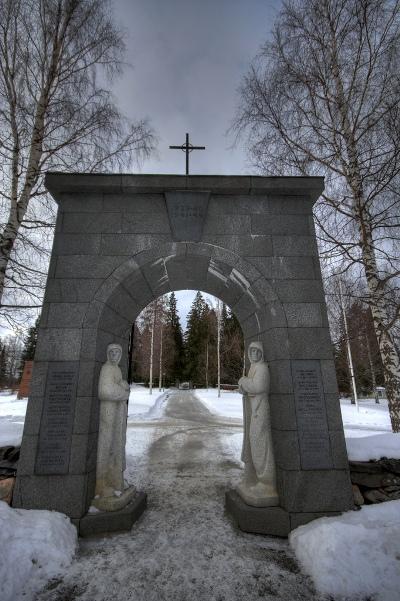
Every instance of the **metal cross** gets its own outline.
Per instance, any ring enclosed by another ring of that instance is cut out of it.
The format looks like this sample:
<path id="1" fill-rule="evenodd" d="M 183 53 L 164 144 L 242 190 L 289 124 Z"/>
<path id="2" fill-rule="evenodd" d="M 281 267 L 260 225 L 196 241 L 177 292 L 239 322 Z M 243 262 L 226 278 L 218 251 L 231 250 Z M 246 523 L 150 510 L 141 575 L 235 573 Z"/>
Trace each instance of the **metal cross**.
<path id="1" fill-rule="evenodd" d="M 186 133 L 186 143 L 180 146 L 169 146 L 170 149 L 179 149 L 185 152 L 186 152 L 186 175 L 189 175 L 189 153 L 193 151 L 194 150 L 201 150 L 205 149 L 205 146 L 193 146 L 193 145 L 189 143 L 189 135 L 190 134 Z"/>

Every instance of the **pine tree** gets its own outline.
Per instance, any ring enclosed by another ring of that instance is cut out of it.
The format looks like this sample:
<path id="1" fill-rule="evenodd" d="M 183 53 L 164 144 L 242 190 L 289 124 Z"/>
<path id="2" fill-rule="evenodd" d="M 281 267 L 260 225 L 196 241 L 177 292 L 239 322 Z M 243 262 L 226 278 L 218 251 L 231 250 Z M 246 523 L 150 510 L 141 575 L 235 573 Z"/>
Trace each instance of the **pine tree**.
<path id="1" fill-rule="evenodd" d="M 185 362 L 183 336 L 181 325 L 177 308 L 177 301 L 174 291 L 168 297 L 166 313 L 166 323 L 164 339 L 165 357 L 165 363 L 166 383 L 173 384 L 177 381 L 183 378 Z"/>
<path id="2" fill-rule="evenodd" d="M 24 365 L 25 361 L 30 361 L 34 359 L 35 350 L 37 341 L 38 333 L 39 322 L 40 318 L 38 317 L 36 320 L 34 325 L 29 328 L 27 335 L 24 340 L 24 345 L 21 357 L 21 366 L 22 370 Z"/>
<path id="3" fill-rule="evenodd" d="M 236 384 L 242 375 L 243 369 L 243 362 L 244 342 L 241 327 L 236 317 L 231 310 L 224 305 L 222 313 L 222 346 L 221 361 L 222 383 Z"/>
<path id="4" fill-rule="evenodd" d="M 204 362 L 206 343 L 208 335 L 208 318 L 209 308 L 200 291 L 198 291 L 192 303 L 188 316 L 187 329 L 185 335 L 186 357 L 186 367 L 185 371 L 187 379 L 191 380 L 196 385 L 200 385 L 205 383 L 205 373 Z"/>
<path id="5" fill-rule="evenodd" d="M 1 347 L 0 354 L 0 387 L 2 388 L 6 386 L 7 384 L 7 356 L 6 349 L 5 345 L 0 342 L 0 349 Z"/>

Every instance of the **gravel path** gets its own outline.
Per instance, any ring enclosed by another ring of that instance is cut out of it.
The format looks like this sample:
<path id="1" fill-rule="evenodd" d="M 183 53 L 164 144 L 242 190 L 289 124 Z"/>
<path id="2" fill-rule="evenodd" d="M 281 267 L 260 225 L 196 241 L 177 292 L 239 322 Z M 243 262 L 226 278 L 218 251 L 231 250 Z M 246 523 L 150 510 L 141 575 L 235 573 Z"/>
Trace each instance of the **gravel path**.
<path id="1" fill-rule="evenodd" d="M 223 423 L 206 408 L 191 391 L 177 391 L 169 393 L 162 421 L 129 426 L 127 438 L 127 479 L 148 493 L 148 509 L 130 532 L 80 541 L 80 548 L 76 560 L 62 580 L 53 582 L 37 597 L 38 601 L 128 601 L 253 601 L 262 599 L 291 601 L 304 600 L 322 600 L 314 591 L 311 581 L 301 573 L 286 540 L 242 533 L 236 529 L 224 511 L 224 491 L 239 480 L 241 468 L 239 458 L 242 433 L 237 426 Z"/>

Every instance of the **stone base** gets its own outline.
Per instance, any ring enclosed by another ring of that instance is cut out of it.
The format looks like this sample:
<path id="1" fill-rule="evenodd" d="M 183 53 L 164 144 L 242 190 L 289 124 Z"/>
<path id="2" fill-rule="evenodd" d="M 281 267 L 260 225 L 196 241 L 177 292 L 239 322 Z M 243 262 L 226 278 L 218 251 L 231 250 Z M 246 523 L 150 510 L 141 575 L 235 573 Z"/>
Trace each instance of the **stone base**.
<path id="1" fill-rule="evenodd" d="M 127 505 L 118 511 L 107 511 L 96 513 L 89 513 L 79 520 L 72 520 L 77 528 L 80 536 L 85 537 L 112 532 L 122 531 L 131 529 L 133 524 L 143 513 L 147 505 L 147 495 L 142 492 L 136 492 L 134 499 Z"/>
<path id="2" fill-rule="evenodd" d="M 246 504 L 255 507 L 262 507 L 260 508 L 275 506 L 279 506 L 279 498 L 277 494 L 270 494 L 274 493 L 273 489 L 266 486 L 258 484 L 257 486 L 246 486 L 242 483 L 236 489 L 238 494 L 244 502 Z"/>
<path id="3" fill-rule="evenodd" d="M 290 531 L 290 518 L 289 513 L 280 507 L 255 507 L 246 504 L 235 490 L 228 490 L 225 496 L 225 506 L 229 514 L 231 514 L 241 530 L 245 532 L 278 536 L 287 537 Z"/>
<path id="4" fill-rule="evenodd" d="M 136 491 L 134 487 L 130 486 L 122 492 L 119 496 L 100 497 L 92 499 L 92 505 L 101 511 L 110 512 L 119 511 L 131 502 L 135 495 Z"/>

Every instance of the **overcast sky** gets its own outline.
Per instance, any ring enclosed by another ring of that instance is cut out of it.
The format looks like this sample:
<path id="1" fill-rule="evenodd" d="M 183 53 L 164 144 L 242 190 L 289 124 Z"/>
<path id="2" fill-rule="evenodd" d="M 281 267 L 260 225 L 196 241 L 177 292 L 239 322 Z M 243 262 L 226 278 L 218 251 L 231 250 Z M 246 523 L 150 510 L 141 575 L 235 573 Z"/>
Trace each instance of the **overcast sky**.
<path id="1" fill-rule="evenodd" d="M 231 149 L 233 137 L 226 136 L 237 102 L 237 89 L 252 60 L 267 37 L 280 5 L 280 0 L 114 0 L 116 19 L 126 32 L 127 59 L 132 65 L 115 87 L 118 102 L 125 114 L 133 118 L 148 116 L 159 138 L 158 150 L 159 156 L 148 161 L 142 167 L 143 173 L 171 173 L 184 174 L 185 164 L 183 151 L 168 149 L 169 145 L 183 144 L 188 131 L 193 144 L 206 146 L 206 150 L 192 152 L 190 172 L 196 174 L 245 174 L 250 172 L 242 147 Z"/>
<path id="2" fill-rule="evenodd" d="M 125 114 L 134 119 L 148 116 L 158 136 L 158 156 L 147 161 L 141 168 L 142 173 L 185 173 L 185 156 L 182 151 L 169 149 L 169 145 L 179 145 L 185 142 L 185 133 L 189 132 L 192 144 L 206 146 L 206 150 L 192 152 L 190 159 L 190 174 L 251 174 L 242 146 L 232 149 L 233 137 L 226 134 L 235 111 L 238 87 L 252 59 L 268 36 L 281 3 L 280 0 L 114 0 L 115 17 L 126 32 L 127 60 L 133 67 L 127 69 L 114 88 L 118 103 Z M 182 326 L 186 324 L 186 314 L 194 296 L 194 292 L 181 292 L 177 294 Z"/>

